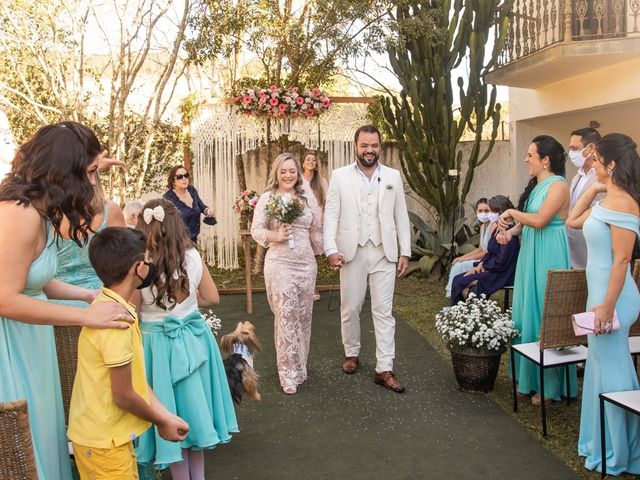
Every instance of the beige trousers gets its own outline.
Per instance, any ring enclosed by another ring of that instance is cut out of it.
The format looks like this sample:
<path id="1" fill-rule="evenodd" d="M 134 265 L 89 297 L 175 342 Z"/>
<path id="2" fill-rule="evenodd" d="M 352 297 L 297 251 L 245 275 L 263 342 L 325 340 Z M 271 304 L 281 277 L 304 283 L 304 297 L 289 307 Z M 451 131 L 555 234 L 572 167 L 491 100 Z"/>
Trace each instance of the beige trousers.
<path id="1" fill-rule="evenodd" d="M 382 245 L 374 246 L 370 241 L 364 246 L 358 246 L 355 257 L 340 269 L 341 315 L 342 339 L 346 356 L 359 356 L 361 344 L 360 339 L 360 316 L 368 284 L 370 290 L 371 298 L 371 307 L 376 343 L 376 373 L 393 370 L 393 363 L 395 356 L 395 320 L 392 315 L 393 297 L 396 275 L 396 263 L 391 262 L 386 258 Z"/>

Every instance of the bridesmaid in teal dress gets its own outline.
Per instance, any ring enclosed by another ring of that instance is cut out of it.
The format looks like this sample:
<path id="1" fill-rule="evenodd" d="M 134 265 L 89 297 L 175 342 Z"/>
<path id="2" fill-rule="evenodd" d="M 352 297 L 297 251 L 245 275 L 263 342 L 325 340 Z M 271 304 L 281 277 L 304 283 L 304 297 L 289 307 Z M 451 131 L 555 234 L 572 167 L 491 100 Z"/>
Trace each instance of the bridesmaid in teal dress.
<path id="1" fill-rule="evenodd" d="M 63 233 L 68 230 L 69 221 L 63 217 L 60 230 L 64 235 L 56 239 L 57 270 L 55 278 L 66 283 L 93 290 L 101 289 L 102 284 L 90 263 L 88 255 L 88 247 L 89 243 L 80 245 Z M 105 198 L 99 177 L 96 182 L 94 206 L 96 211 L 100 212 L 93 218 L 91 228 L 92 232 L 98 232 L 107 227 L 126 226 L 124 216 L 119 206 L 114 202 Z M 85 302 L 76 300 L 57 301 L 55 302 L 76 306 L 85 307 L 89 305 Z"/>
<path id="2" fill-rule="evenodd" d="M 517 344 L 538 341 L 546 285 L 547 271 L 551 269 L 568 269 L 570 265 L 565 223 L 569 208 L 569 188 L 564 177 L 566 154 L 561 144 L 552 137 L 543 135 L 535 137 L 529 147 L 525 161 L 529 168 L 530 181 L 520 198 L 517 210 L 509 209 L 500 216 L 500 227 L 506 229 L 511 219 L 517 224 L 502 234 L 498 241 L 509 241 L 514 234 L 521 234 L 521 245 L 515 274 L 512 312 L 514 322 L 521 335 L 512 341 Z M 527 395 L 533 394 L 531 400 L 534 405 L 540 405 L 540 392 L 539 369 L 534 363 L 523 358 L 516 358 L 516 376 L 518 383 L 518 392 Z M 545 401 L 560 400 L 562 396 L 567 396 L 565 389 L 564 372 L 563 368 L 551 368 L 544 371 Z M 575 367 L 570 367 L 570 396 L 575 397 L 578 391 Z"/>
<path id="3" fill-rule="evenodd" d="M 52 325 L 89 325 L 95 328 L 128 328 L 119 320 L 128 317 L 122 306 L 102 304 L 83 309 L 49 303 L 46 298 L 81 299 L 90 302 L 95 295 L 92 291 L 68 285 L 53 279 L 56 268 L 54 234 L 60 234 L 60 222 L 63 215 L 74 220 L 71 225 L 72 233 L 81 241 L 86 237 L 88 225 L 92 218 L 93 183 L 101 151 L 99 142 L 90 129 L 73 121 L 44 126 L 28 141 L 18 149 L 10 172 L 0 185 L 0 314 L 0 370 L 2 374 L 0 385 L 0 402 L 27 399 L 30 423 L 39 479 L 44 480 L 68 480 L 71 475 L 54 338 Z"/>
<path id="4" fill-rule="evenodd" d="M 578 454 L 585 457 L 585 468 L 602 471 L 599 417 L 599 393 L 638 390 L 640 386 L 630 353 L 628 341 L 630 327 L 636 320 L 640 311 L 640 293 L 631 275 L 629 264 L 636 238 L 640 235 L 640 160 L 635 143 L 626 135 L 614 133 L 605 136 L 597 143 L 594 166 L 598 182 L 582 196 L 571 212 L 567 224 L 573 228 L 583 228 L 588 254 L 586 270 L 588 287 L 587 308 L 596 312 L 596 332 L 588 337 L 588 354 L 584 378 Z M 640 418 L 607 404 L 605 433 L 606 449 L 606 470 L 608 474 L 618 475 L 624 472 L 640 475 Z M 621 329 L 610 331 L 614 309 L 617 313 Z M 606 197 L 589 209 L 597 194 L 606 191 Z"/>

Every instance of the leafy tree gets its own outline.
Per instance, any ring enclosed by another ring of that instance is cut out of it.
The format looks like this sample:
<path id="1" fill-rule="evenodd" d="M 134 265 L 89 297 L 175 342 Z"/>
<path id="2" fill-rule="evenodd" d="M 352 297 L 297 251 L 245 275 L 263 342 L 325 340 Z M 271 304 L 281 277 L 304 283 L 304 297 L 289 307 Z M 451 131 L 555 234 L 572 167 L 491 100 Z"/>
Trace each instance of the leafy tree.
<path id="1" fill-rule="evenodd" d="M 382 20 L 386 15 L 390 2 L 382 0 L 301 0 L 201 0 L 189 22 L 195 33 L 186 44 L 193 61 L 200 63 L 215 60 L 220 56 L 231 59 L 231 69 L 228 80 L 228 87 L 233 91 L 251 60 L 255 59 L 259 65 L 254 80 L 262 80 L 265 85 L 274 84 L 285 86 L 301 85 L 320 86 L 327 84 L 340 67 L 340 61 L 366 48 L 369 39 L 381 36 Z"/>
<path id="2" fill-rule="evenodd" d="M 154 146 L 160 134 L 160 144 L 166 140 L 161 130 L 178 80 L 183 74 L 187 64 L 179 58 L 192 4 L 191 0 L 184 0 L 179 11 L 171 0 L 135 0 L 127 2 L 116 0 L 52 0 L 45 2 L 15 0 L 0 4 L 0 100 L 4 104 L 18 140 L 22 140 L 42 124 L 69 119 L 105 127 L 104 143 L 111 156 L 125 161 L 126 168 L 112 170 L 106 187 L 114 198 L 138 197 L 145 188 L 147 173 L 153 164 L 152 153 L 160 147 Z M 101 47 L 101 55 L 86 53 L 90 45 L 96 51 L 96 44 Z M 180 150 L 179 142 L 175 149 Z"/>
<path id="3" fill-rule="evenodd" d="M 461 230 L 464 223 L 464 202 L 471 186 L 475 170 L 488 158 L 496 139 L 500 122 L 500 104 L 496 102 L 496 87 L 487 85 L 484 75 L 494 66 L 504 44 L 513 0 L 464 1 L 460 0 L 400 0 L 394 11 L 394 39 L 387 44 L 390 63 L 402 88 L 398 96 L 392 95 L 381 98 L 383 113 L 393 135 L 400 147 L 402 168 L 409 186 L 436 211 L 437 227 L 423 232 L 428 239 L 422 241 L 423 252 L 428 254 L 423 263 L 425 270 L 434 270 L 437 277 L 445 268 L 447 255 L 456 249 L 455 237 Z M 464 60 L 468 60 L 468 78 L 458 77 L 456 81 L 460 103 L 455 113 L 452 73 Z M 473 147 L 466 158 L 458 146 L 461 137 L 467 129 L 474 132 Z M 493 126 L 488 144 L 483 152 L 482 138 L 483 126 L 491 121 Z M 448 175 L 451 170 L 464 173 L 460 186 Z M 490 36 L 495 33 L 495 43 L 490 42 Z"/>

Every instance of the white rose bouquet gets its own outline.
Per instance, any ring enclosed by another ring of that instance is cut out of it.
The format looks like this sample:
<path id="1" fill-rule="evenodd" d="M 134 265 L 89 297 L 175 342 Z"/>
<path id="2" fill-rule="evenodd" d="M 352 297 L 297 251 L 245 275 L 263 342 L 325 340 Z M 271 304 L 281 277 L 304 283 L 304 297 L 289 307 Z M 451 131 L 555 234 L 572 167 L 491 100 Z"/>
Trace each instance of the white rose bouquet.
<path id="1" fill-rule="evenodd" d="M 266 217 L 284 224 L 291 224 L 304 213 L 304 203 L 298 198 L 287 193 L 281 194 L 273 195 L 269 200 L 265 206 Z M 295 242 L 293 238 L 289 238 L 288 242 L 290 249 L 295 248 Z"/>
<path id="2" fill-rule="evenodd" d="M 506 347 L 511 339 L 519 335 L 518 331 L 514 326 L 511 316 L 511 309 L 503 312 L 496 302 L 487 298 L 483 293 L 479 298 L 474 293 L 470 293 L 466 301 L 450 307 L 445 307 L 436 316 L 436 329 L 449 344 L 450 348 L 456 350 L 462 350 L 466 348 L 493 350 L 500 350 Z"/>

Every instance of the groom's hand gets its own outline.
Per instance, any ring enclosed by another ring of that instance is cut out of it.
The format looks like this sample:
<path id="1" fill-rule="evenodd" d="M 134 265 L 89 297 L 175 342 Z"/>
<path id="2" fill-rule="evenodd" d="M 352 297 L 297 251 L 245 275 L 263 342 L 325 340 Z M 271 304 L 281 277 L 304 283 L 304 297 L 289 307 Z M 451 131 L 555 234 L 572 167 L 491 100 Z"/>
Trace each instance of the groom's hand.
<path id="1" fill-rule="evenodd" d="M 405 275 L 408 269 L 408 266 L 409 258 L 405 256 L 401 256 L 398 260 L 397 265 L 397 278 L 399 278 Z"/>
<path id="2" fill-rule="evenodd" d="M 335 270 L 339 269 L 344 265 L 345 261 L 344 257 L 341 253 L 337 252 L 332 254 L 327 257 L 327 260 L 331 268 Z"/>

